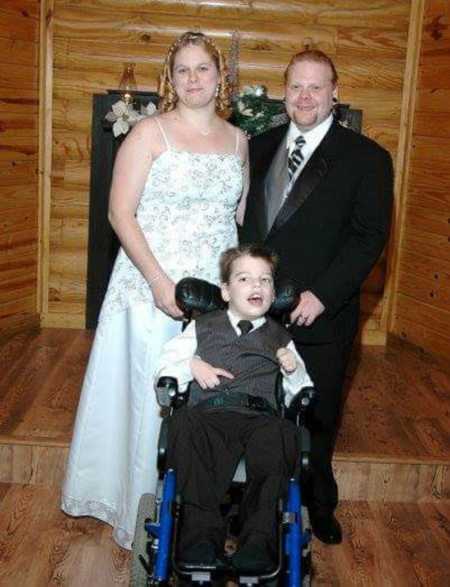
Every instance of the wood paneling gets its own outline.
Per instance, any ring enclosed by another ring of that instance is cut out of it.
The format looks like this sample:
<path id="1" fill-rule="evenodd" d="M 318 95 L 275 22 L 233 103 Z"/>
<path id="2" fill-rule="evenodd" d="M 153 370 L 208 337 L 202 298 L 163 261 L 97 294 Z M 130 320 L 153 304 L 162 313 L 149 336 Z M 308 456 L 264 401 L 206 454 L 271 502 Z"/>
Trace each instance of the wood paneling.
<path id="1" fill-rule="evenodd" d="M 349 0 L 320 3 L 310 0 L 300 3 L 293 0 L 244 2 L 237 0 L 214 2 L 159 0 L 150 3 L 143 0 L 55 0 L 50 22 L 53 60 L 52 154 L 49 237 L 49 265 L 47 285 L 43 292 L 48 308 L 43 317 L 44 325 L 55 326 L 69 323 L 83 327 L 87 232 L 91 131 L 92 94 L 116 87 L 125 61 L 135 62 L 139 89 L 154 91 L 168 45 L 179 35 L 189 29 L 200 29 L 210 34 L 225 52 L 229 49 L 232 31 L 240 31 L 240 84 L 264 83 L 273 97 L 283 97 L 283 71 L 291 55 L 309 43 L 332 55 L 340 73 L 340 99 L 364 110 L 364 132 L 388 148 L 395 160 L 399 139 L 404 69 L 406 60 L 411 0 L 367 2 L 363 0 Z M 365 339 L 382 343 L 385 339 L 383 285 L 387 273 L 384 259 L 366 283 L 363 299 Z"/>
<path id="2" fill-rule="evenodd" d="M 449 122 L 450 98 L 450 4 L 441 0 L 426 0 L 422 34 L 422 42 L 418 74 L 418 85 L 414 128 L 411 148 L 409 181 L 405 196 L 402 235 L 397 273 L 397 289 L 394 295 L 394 309 L 392 317 L 392 330 L 414 343 L 449 358 L 450 352 L 450 202 L 449 194 L 450 178 L 450 126 Z"/>
<path id="3" fill-rule="evenodd" d="M 347 458 L 335 457 L 333 465 L 336 480 L 338 484 L 340 500 L 382 502 L 437 502 L 450 500 L 450 464 L 427 464 L 414 462 L 408 463 L 396 463 L 379 461 L 373 462 L 366 460 L 351 460 Z"/>
<path id="4" fill-rule="evenodd" d="M 36 327 L 38 321 L 36 301 L 37 279 L 37 247 L 38 237 L 37 198 L 38 176 L 37 170 L 38 148 L 38 64 L 39 0 L 4 0 L 0 8 L 0 227 L 0 338 L 27 327 Z"/>

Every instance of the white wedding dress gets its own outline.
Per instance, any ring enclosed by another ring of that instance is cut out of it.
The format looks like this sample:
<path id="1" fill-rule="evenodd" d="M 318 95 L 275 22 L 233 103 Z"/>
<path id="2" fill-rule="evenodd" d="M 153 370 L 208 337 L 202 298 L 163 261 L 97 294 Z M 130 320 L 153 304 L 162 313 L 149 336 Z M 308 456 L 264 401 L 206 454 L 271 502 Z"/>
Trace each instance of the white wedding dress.
<path id="1" fill-rule="evenodd" d="M 156 462 L 157 440 L 160 423 L 159 409 L 153 388 L 153 373 L 163 344 L 181 330 L 181 323 L 170 318 L 155 307 L 150 287 L 121 248 L 117 258 L 102 308 L 81 394 L 62 494 L 62 510 L 73 516 L 94 516 L 113 526 L 113 538 L 124 548 L 131 548 L 139 498 L 145 492 L 154 493 L 157 477 Z M 242 164 L 237 152 L 238 138 L 235 152 L 227 154 L 193 153 L 172 148 L 160 124 L 167 148 L 152 164 L 137 210 L 137 219 L 153 252 L 164 269 L 174 282 L 186 276 L 195 276 L 215 283 L 219 282 L 218 260 L 222 251 L 237 244 L 235 213 L 242 190 Z"/>

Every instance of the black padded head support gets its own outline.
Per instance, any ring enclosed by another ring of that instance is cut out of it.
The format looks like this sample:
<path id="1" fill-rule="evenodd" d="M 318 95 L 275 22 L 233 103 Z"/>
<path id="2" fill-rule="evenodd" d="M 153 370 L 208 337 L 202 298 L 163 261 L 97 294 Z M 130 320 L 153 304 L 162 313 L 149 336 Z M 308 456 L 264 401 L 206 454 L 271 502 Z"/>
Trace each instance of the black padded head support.
<path id="1" fill-rule="evenodd" d="M 177 305 L 185 315 L 187 317 L 197 314 L 201 314 L 226 307 L 226 303 L 222 300 L 221 292 L 219 287 L 204 280 L 189 277 L 182 279 L 176 284 L 175 295 Z"/>
<path id="2" fill-rule="evenodd" d="M 177 283 L 175 292 L 176 302 L 186 317 L 195 317 L 195 315 L 206 313 L 214 310 L 227 308 L 227 304 L 223 301 L 219 287 L 204 280 L 188 277 L 181 280 Z M 275 317 L 279 317 L 289 312 L 295 307 L 298 297 L 294 284 L 288 281 L 284 281 L 277 286 L 277 291 L 276 298 L 268 312 Z"/>

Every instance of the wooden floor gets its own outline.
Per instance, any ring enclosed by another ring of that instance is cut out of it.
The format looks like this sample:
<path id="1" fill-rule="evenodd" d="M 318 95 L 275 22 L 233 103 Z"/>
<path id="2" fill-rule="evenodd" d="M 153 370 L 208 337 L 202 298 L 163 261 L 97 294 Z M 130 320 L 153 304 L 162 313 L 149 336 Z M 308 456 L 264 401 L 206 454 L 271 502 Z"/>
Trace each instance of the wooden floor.
<path id="1" fill-rule="evenodd" d="M 315 585 L 396 586 L 450 586 L 450 366 L 397 339 L 392 339 L 386 348 L 365 347 L 353 357 L 347 383 L 347 399 L 334 465 L 342 498 L 338 515 L 344 526 L 345 542 L 337 547 L 327 547 L 314 542 Z M 0 347 L 0 587 L 63 585 L 68 586 L 128 585 L 129 554 L 115 545 L 108 527 L 92 519 L 70 519 L 59 510 L 59 489 L 72 430 L 82 379 L 92 339 L 87 331 L 46 329 L 39 333 L 16 335 Z"/>
<path id="2" fill-rule="evenodd" d="M 450 585 L 450 504 L 389 504 L 361 502 L 345 502 L 338 508 L 346 540 L 340 546 L 326 546 L 313 541 L 314 586 L 365 587 L 445 587 Z M 66 516 L 58 509 L 58 489 L 32 485 L 25 486 L 0 484 L 0 587 L 39 587 L 56 586 L 79 587 L 110 587 L 114 585 L 128 585 L 129 553 L 113 543 L 110 530 L 106 525 L 89 518 L 73 519 Z"/>
<path id="3" fill-rule="evenodd" d="M 369 456 L 373 459 L 385 460 L 387 455 L 391 461 L 403 462 L 418 461 L 433 463 L 448 463 L 450 455 L 450 364 L 439 361 L 417 348 L 392 337 L 387 347 L 359 347 L 355 351 L 347 379 L 347 400 L 337 447 L 338 454 L 348 457 Z"/>

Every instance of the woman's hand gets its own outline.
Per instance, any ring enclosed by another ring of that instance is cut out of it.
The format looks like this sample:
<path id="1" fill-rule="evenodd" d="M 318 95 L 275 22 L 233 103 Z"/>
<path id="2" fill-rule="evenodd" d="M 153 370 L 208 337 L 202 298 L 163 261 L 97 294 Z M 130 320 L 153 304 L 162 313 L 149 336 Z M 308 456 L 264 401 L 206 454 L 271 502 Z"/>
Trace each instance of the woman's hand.
<path id="1" fill-rule="evenodd" d="M 158 274 L 150 284 L 154 300 L 156 307 L 174 319 L 180 318 L 184 315 L 178 307 L 175 300 L 175 285 L 173 281 L 164 274 Z"/>
<path id="2" fill-rule="evenodd" d="M 202 389 L 212 389 L 220 384 L 220 380 L 219 376 L 228 378 L 229 379 L 234 379 L 234 376 L 229 372 L 224 369 L 215 367 L 198 357 L 193 357 L 191 361 L 191 368 L 192 376 Z"/>

